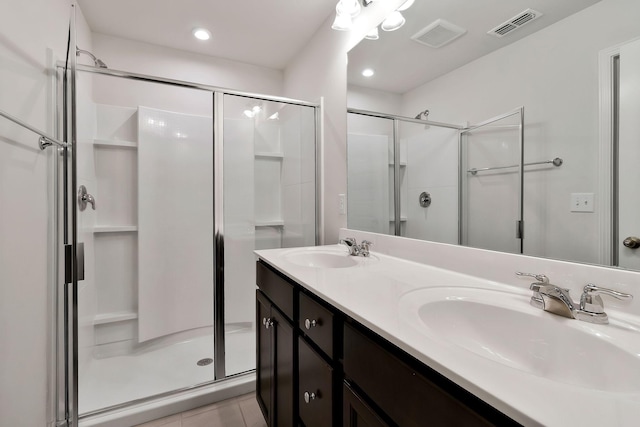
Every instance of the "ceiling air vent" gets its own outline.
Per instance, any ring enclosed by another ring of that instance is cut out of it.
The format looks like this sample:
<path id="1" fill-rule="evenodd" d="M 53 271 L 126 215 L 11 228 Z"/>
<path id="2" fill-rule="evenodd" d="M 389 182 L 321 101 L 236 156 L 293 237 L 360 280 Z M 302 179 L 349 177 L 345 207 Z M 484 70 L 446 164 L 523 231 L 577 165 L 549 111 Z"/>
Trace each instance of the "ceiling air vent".
<path id="1" fill-rule="evenodd" d="M 488 34 L 493 35 L 497 37 L 502 37 L 513 31 L 534 20 L 538 18 L 543 15 L 542 13 L 531 9 L 527 9 L 516 16 L 488 31 Z"/>
<path id="2" fill-rule="evenodd" d="M 411 39 L 417 42 L 433 48 L 439 48 L 451 42 L 466 33 L 466 30 L 447 21 L 442 19 L 438 19 L 412 36 Z"/>

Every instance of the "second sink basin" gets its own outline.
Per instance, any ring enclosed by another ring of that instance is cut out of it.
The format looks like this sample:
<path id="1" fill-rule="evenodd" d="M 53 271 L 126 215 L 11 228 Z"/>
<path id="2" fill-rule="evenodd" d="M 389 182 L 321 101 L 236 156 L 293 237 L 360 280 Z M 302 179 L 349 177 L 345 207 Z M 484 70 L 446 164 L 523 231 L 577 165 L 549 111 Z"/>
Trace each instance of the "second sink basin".
<path id="1" fill-rule="evenodd" d="M 506 366 L 554 381 L 603 391 L 622 392 L 640 392 L 640 356 L 637 350 L 630 351 L 617 345 L 622 340 L 638 341 L 638 330 L 633 327 L 625 328 L 613 325 L 592 325 L 582 322 L 557 316 L 529 306 L 528 296 L 512 293 L 480 288 L 441 287 L 422 289 L 410 292 L 401 298 L 401 310 L 405 311 L 408 320 L 428 336 Z"/>
<path id="2" fill-rule="evenodd" d="M 295 252 L 285 255 L 286 260 L 294 264 L 307 267 L 328 268 L 343 268 L 355 266 L 357 263 L 354 257 L 350 256 L 346 253 L 343 254 L 331 251 L 305 251 L 303 252 Z"/>
<path id="3" fill-rule="evenodd" d="M 335 245 L 313 247 L 295 248 L 282 254 L 282 258 L 288 262 L 302 267 L 335 269 L 338 268 L 347 268 L 371 263 L 379 259 L 374 255 L 367 257 L 351 256 L 343 246 Z"/>

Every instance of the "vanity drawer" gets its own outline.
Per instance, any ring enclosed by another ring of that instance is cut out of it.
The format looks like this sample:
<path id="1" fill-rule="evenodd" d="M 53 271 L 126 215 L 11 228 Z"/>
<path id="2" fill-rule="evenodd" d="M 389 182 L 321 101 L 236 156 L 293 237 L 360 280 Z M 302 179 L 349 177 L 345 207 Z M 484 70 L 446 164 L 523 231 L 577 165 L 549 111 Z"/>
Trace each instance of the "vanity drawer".
<path id="1" fill-rule="evenodd" d="M 382 339 L 377 336 L 375 340 L 350 325 L 345 323 L 344 332 L 344 370 L 346 379 L 356 384 L 395 424 L 405 427 L 442 426 L 464 426 L 519 425 L 498 411 L 497 411 L 450 381 L 406 355 L 402 359 L 389 351 L 390 344 L 381 345 Z"/>
<path id="2" fill-rule="evenodd" d="M 299 295 L 299 328 L 323 351 L 332 359 L 334 358 L 334 349 L 333 340 L 334 316 L 332 312 L 309 296 L 301 292 Z"/>
<path id="3" fill-rule="evenodd" d="M 298 364 L 299 373 L 298 377 L 299 385 L 298 389 L 299 397 L 299 418 L 306 427 L 324 427 L 334 425 L 333 420 L 333 368 L 306 343 L 304 339 L 299 337 Z"/>
<path id="4" fill-rule="evenodd" d="M 276 272 L 263 263 L 258 261 L 256 265 L 256 281 L 257 285 L 264 294 L 291 320 L 294 318 L 294 286 Z"/>

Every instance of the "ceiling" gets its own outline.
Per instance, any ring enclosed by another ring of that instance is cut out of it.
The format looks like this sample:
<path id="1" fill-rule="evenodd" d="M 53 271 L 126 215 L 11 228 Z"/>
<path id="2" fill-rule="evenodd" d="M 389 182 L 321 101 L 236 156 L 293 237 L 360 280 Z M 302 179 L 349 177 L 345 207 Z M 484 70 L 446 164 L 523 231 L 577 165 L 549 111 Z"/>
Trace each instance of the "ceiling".
<path id="1" fill-rule="evenodd" d="M 363 40 L 349 52 L 348 83 L 356 85 L 401 94 L 451 71 L 463 65 L 531 34 L 547 26 L 596 3 L 601 0 L 417 0 L 412 7 L 402 14 L 406 17 L 406 24 L 397 31 L 391 32 L 380 31 L 380 40 Z M 467 30 L 466 34 L 440 48 L 436 49 L 417 43 L 409 38 L 437 19 L 444 19 Z M 486 34 L 490 30 L 529 8 L 542 12 L 542 16 L 535 20 L 501 38 Z M 367 78 L 360 74 L 364 68 L 375 69 L 375 76 Z"/>
<path id="2" fill-rule="evenodd" d="M 211 56 L 229 59 L 276 69 L 284 69 L 288 63 L 309 41 L 328 16 L 335 12 L 336 0 L 78 0 L 78 4 L 93 32 L 105 34 Z M 205 27 L 213 34 L 209 41 L 197 41 L 191 34 L 193 27 Z"/>

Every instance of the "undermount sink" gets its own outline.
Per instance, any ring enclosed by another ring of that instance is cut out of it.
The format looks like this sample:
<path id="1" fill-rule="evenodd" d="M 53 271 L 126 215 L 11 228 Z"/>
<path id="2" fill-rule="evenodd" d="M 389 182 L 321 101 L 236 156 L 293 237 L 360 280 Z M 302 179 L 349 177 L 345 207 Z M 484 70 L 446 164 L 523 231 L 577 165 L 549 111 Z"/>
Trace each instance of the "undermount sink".
<path id="1" fill-rule="evenodd" d="M 638 329 L 632 326 L 612 325 L 593 325 L 551 314 L 530 306 L 528 295 L 479 288 L 449 287 L 421 289 L 407 293 L 400 300 L 401 309 L 412 326 L 431 338 L 463 351 L 470 352 L 508 367 L 557 382 L 604 391 L 619 392 L 640 392 L 640 352 L 637 348 L 628 349 L 617 344 L 640 341 Z"/>

